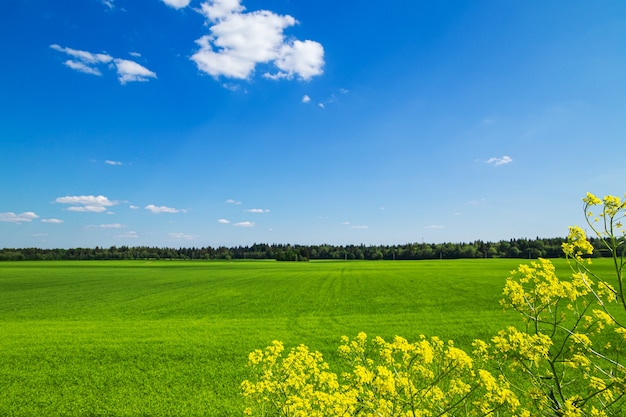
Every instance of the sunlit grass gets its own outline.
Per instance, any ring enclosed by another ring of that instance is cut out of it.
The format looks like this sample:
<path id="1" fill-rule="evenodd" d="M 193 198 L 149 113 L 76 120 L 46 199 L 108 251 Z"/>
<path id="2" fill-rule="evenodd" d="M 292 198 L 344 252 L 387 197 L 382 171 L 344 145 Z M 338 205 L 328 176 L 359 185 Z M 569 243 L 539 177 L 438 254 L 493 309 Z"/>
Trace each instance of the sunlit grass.
<path id="1" fill-rule="evenodd" d="M 242 405 L 238 385 L 246 376 L 247 353 L 278 338 L 288 346 L 302 343 L 322 352 L 332 363 L 341 335 L 353 336 L 360 331 L 389 338 L 397 334 L 413 340 L 421 334 L 440 336 L 466 346 L 476 337 L 486 338 L 517 319 L 512 313 L 504 313 L 498 302 L 507 275 L 521 260 L 491 259 L 485 260 L 278 263 L 270 261 L 238 262 L 164 262 L 121 261 L 1 263 L 0 273 L 0 415 L 23 416 L 140 416 L 203 416 L 240 415 Z M 559 272 L 569 273 L 564 261 L 556 261 Z"/>

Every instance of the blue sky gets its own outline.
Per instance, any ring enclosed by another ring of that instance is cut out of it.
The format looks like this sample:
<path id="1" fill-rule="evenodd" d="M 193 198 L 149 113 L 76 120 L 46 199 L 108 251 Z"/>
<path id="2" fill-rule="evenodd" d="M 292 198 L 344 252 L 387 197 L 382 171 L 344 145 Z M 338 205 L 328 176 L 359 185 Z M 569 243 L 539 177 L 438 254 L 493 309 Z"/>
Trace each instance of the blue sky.
<path id="1" fill-rule="evenodd" d="M 235 246 L 255 243 L 330 244 L 399 244 L 413 242 L 450 242 L 564 236 L 568 225 L 583 223 L 581 198 L 588 192 L 623 195 L 626 190 L 625 136 L 626 126 L 626 1 L 434 1 L 168 0 L 21 0 L 0 3 L 0 226 L 0 247 L 189 246 Z"/>

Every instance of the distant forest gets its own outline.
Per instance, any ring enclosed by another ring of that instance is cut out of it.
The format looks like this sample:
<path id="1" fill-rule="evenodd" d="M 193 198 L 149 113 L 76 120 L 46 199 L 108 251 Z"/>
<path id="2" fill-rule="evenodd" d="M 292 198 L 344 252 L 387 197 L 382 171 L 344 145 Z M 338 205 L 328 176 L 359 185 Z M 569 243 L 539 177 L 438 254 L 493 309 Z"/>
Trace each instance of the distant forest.
<path id="1" fill-rule="evenodd" d="M 260 244 L 249 246 L 225 247 L 214 247 L 165 248 L 141 246 L 121 246 L 86 248 L 58 249 L 23 248 L 19 249 L 4 248 L 0 250 L 0 261 L 39 260 L 126 260 L 137 259 L 156 260 L 160 259 L 181 260 L 224 260 L 247 259 L 272 259 L 280 261 L 297 261 L 341 259 L 348 260 L 412 260 L 435 259 L 484 258 L 556 258 L 564 256 L 560 245 L 566 240 L 562 238 L 537 238 L 533 240 L 527 239 L 514 239 L 492 243 L 478 240 L 470 243 L 444 243 L 440 244 L 414 243 L 399 245 L 351 245 L 341 246 L 324 244 L 320 245 Z M 595 248 L 594 256 L 602 256 L 605 251 L 602 239 L 589 239 Z"/>

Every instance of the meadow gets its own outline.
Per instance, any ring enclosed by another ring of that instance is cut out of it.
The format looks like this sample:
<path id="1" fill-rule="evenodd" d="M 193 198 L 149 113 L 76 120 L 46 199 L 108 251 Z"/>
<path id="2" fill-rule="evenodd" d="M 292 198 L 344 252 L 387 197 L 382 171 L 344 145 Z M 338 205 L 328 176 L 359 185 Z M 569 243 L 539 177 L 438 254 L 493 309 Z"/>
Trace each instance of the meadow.
<path id="1" fill-rule="evenodd" d="M 0 416 L 218 416 L 241 415 L 243 405 L 239 385 L 248 375 L 246 365 L 249 351 L 267 346 L 276 338 L 289 346 L 305 345 L 322 352 L 330 364 L 337 361 L 336 351 L 341 335 L 353 337 L 360 331 L 389 338 L 399 334 L 412 341 L 422 334 L 455 340 L 458 346 L 468 347 L 474 338 L 487 338 L 518 319 L 514 313 L 504 311 L 498 302 L 507 276 L 523 259 L 477 259 L 469 260 L 399 261 L 321 261 L 296 263 L 268 261 L 102 261 L 0 262 Z M 566 261 L 556 259 L 555 264 L 561 277 L 570 274 Z M 609 270 L 609 260 L 597 260 L 596 267 Z"/>

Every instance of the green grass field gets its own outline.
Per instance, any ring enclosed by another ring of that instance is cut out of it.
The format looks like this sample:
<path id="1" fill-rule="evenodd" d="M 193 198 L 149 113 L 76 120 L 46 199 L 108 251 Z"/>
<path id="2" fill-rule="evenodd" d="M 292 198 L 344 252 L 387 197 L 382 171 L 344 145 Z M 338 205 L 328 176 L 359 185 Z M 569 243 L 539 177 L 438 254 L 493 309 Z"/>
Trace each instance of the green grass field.
<path id="1" fill-rule="evenodd" d="M 487 338 L 518 318 L 512 313 L 504 313 L 498 302 L 507 275 L 524 260 L 492 259 L 485 260 L 371 261 L 284 263 L 269 261 L 227 262 L 147 262 L 143 261 L 31 262 L 0 262 L 0 416 L 217 416 L 240 415 L 243 407 L 238 384 L 247 377 L 246 365 L 248 353 L 277 339 L 292 347 L 302 343 L 322 352 L 330 363 L 338 359 L 335 354 L 341 335 L 354 336 L 360 331 L 389 338 L 399 334 L 411 340 L 422 334 L 455 340 L 459 346 L 467 347 L 473 338 Z M 564 260 L 554 261 L 562 277 L 570 272 Z M 598 261 L 597 266 L 609 268 L 608 261 Z"/>

